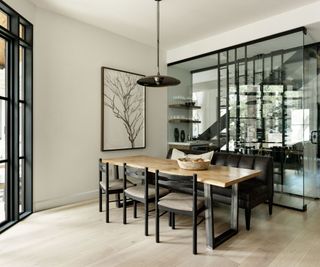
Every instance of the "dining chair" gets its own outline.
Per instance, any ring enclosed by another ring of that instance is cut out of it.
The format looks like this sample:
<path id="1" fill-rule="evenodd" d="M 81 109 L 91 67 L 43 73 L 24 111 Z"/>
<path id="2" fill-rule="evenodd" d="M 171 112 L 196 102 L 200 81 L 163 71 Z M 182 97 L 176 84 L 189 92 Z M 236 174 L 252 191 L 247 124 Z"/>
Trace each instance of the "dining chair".
<path id="1" fill-rule="evenodd" d="M 148 168 L 137 168 L 129 166 L 126 164 L 123 165 L 124 173 L 124 178 L 123 182 L 124 182 L 123 186 L 124 190 L 123 197 L 124 201 L 123 210 L 123 224 L 127 224 L 127 206 L 126 202 L 128 198 L 133 200 L 133 217 L 137 219 L 137 202 L 143 203 L 144 205 L 145 234 L 145 236 L 148 236 L 148 228 L 149 206 L 149 202 L 153 202 L 155 198 L 155 189 L 154 185 L 150 184 L 150 173 L 148 172 Z M 128 188 L 127 181 L 127 176 L 132 178 L 141 180 L 143 184 Z M 165 188 L 159 188 L 158 193 L 161 197 L 169 193 L 169 190 Z"/>
<path id="2" fill-rule="evenodd" d="M 167 211 L 171 216 L 171 225 L 173 230 L 175 227 L 175 214 L 179 214 L 188 216 L 192 216 L 193 234 L 193 254 L 197 254 L 197 220 L 198 216 L 205 208 L 205 203 L 203 197 L 198 197 L 197 175 L 195 173 L 193 176 L 173 175 L 162 172 L 159 172 L 157 169 L 155 176 L 155 185 L 156 191 L 155 195 L 156 227 L 156 242 L 159 243 L 160 241 L 160 235 L 159 231 L 160 225 L 159 221 L 160 217 L 160 211 Z M 163 197 L 160 196 L 159 191 L 160 186 L 167 187 L 171 189 L 170 193 Z"/>
<path id="3" fill-rule="evenodd" d="M 102 163 L 102 159 L 99 159 L 99 211 L 102 212 L 102 195 L 105 194 L 106 200 L 106 223 L 110 222 L 109 218 L 110 208 L 110 202 L 117 202 L 117 206 L 120 207 L 120 196 L 123 192 L 123 179 L 110 179 L 109 170 L 109 163 Z M 127 187 L 131 187 L 136 185 L 130 181 L 127 181 Z M 110 200 L 110 195 L 116 195 L 116 200 Z M 105 175 L 105 179 L 103 179 L 103 172 Z"/>

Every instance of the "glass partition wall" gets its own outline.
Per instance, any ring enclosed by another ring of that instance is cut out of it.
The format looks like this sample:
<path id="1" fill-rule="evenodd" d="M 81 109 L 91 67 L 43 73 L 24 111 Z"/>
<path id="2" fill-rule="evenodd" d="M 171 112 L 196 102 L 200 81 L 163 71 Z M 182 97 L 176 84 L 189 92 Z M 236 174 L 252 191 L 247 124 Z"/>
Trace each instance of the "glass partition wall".
<path id="1" fill-rule="evenodd" d="M 170 64 L 168 68 L 169 74 L 179 78 L 182 82 L 179 88 L 169 88 L 168 102 L 171 103 L 183 93 L 186 99 L 190 99 L 194 108 L 188 109 L 189 123 L 180 124 L 169 120 L 174 112 L 170 107 L 168 113 L 169 117 L 168 138 L 169 142 L 173 141 L 174 129 L 182 127 L 190 139 L 203 142 L 208 142 L 209 149 L 228 151 L 247 154 L 255 154 L 272 156 L 274 160 L 274 203 L 300 210 L 305 210 L 308 197 L 315 198 L 319 197 L 320 180 L 317 173 L 319 152 L 318 139 L 318 108 L 319 104 L 317 83 L 318 59 L 318 49 L 313 45 L 305 46 L 304 41 L 306 32 L 303 27 L 286 33 L 225 49 L 192 59 Z"/>

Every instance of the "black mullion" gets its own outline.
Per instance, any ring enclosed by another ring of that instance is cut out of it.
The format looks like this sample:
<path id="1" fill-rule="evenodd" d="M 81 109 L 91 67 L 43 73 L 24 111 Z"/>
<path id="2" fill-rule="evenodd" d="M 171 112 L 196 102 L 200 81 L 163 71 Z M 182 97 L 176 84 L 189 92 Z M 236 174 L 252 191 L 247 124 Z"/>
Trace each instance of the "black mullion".
<path id="1" fill-rule="evenodd" d="M 245 51 L 245 75 L 244 73 L 245 77 L 245 83 L 247 86 L 248 82 L 248 66 L 247 51 L 247 46 L 244 47 Z"/>
<path id="2" fill-rule="evenodd" d="M 239 152 L 240 134 L 240 88 L 239 75 L 239 71 L 238 56 L 237 49 L 235 49 L 235 76 L 236 94 L 236 134 L 236 141 L 237 143 L 236 152 Z"/>
<path id="3" fill-rule="evenodd" d="M 7 44 L 8 50 L 7 57 L 8 55 L 7 64 L 7 83 L 6 83 L 8 94 L 9 100 L 7 111 L 8 109 L 7 124 L 7 133 L 8 137 L 7 142 L 7 156 L 8 160 L 7 171 L 7 179 L 6 183 L 7 187 L 7 217 L 8 221 L 14 221 L 14 217 L 13 206 L 14 199 L 13 178 L 14 180 L 12 163 L 13 161 L 13 156 L 11 152 L 13 149 L 12 137 L 13 135 L 13 121 L 12 116 L 14 108 L 13 107 L 13 101 L 10 100 L 14 98 L 13 97 L 13 89 L 12 91 L 13 78 L 12 71 L 13 73 L 13 68 L 12 64 L 13 60 L 13 44 L 12 40 Z"/>
<path id="4" fill-rule="evenodd" d="M 19 38 L 19 45 L 25 48 L 30 48 L 31 46 L 32 45 L 28 43 L 23 39 Z"/>
<path id="5" fill-rule="evenodd" d="M 19 99 L 19 93 L 20 89 L 19 82 L 20 73 L 19 66 L 19 44 L 15 39 L 14 43 L 13 74 L 14 79 L 13 80 L 13 105 L 14 103 L 12 120 L 13 126 L 13 132 L 12 149 L 13 161 L 12 163 L 14 176 L 13 183 L 14 187 L 13 188 L 14 201 L 13 205 L 14 215 L 14 219 L 17 220 L 19 219 L 19 205 L 20 201 L 19 188 L 19 124 L 20 120 Z"/>
<path id="6" fill-rule="evenodd" d="M 281 56 L 281 60 L 280 75 L 281 82 L 283 86 L 282 95 L 282 143 L 283 141 L 282 146 L 285 147 L 286 131 L 286 109 L 285 105 L 287 86 L 286 88 L 286 83 L 284 83 L 285 78 L 284 63 L 284 55 L 282 52 Z"/>
<path id="7" fill-rule="evenodd" d="M 256 79 L 256 70 L 255 72 L 256 68 L 255 70 L 256 66 L 256 60 L 254 57 L 253 62 L 253 85 L 255 85 Z"/>
<path id="8" fill-rule="evenodd" d="M 218 131 L 217 135 L 218 147 L 218 151 L 222 150 L 221 149 L 220 141 L 221 121 L 220 103 L 221 99 L 221 88 L 220 65 L 220 53 L 218 53 L 218 69 L 217 67 L 218 74 L 217 72 L 218 80 L 218 100 L 217 107 L 218 113 L 217 111 L 218 117 Z"/>
<path id="9" fill-rule="evenodd" d="M 229 151 L 229 143 L 230 139 L 229 128 L 230 123 L 229 114 L 229 51 L 226 52 L 227 56 L 226 61 L 227 66 L 226 71 L 227 71 L 226 76 L 226 111 L 226 131 L 226 151 Z"/>

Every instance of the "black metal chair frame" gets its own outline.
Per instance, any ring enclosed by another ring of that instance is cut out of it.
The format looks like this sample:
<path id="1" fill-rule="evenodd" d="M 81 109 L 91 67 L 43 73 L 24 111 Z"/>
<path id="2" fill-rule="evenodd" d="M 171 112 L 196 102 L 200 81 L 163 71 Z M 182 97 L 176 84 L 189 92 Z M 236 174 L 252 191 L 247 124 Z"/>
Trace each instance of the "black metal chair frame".
<path id="1" fill-rule="evenodd" d="M 150 197 L 148 196 L 149 186 L 150 180 L 149 182 L 149 177 L 148 168 L 137 168 L 129 166 L 125 163 L 123 166 L 124 172 L 124 184 L 123 189 L 124 187 L 123 200 L 124 198 L 123 205 L 123 224 L 127 224 L 127 198 L 129 198 L 133 200 L 133 217 L 137 219 L 137 202 L 143 203 L 144 205 L 144 209 L 145 231 L 145 236 L 148 236 L 148 228 L 149 206 L 149 202 L 154 201 L 154 197 Z M 144 197 L 142 198 L 132 195 L 125 191 L 127 188 L 127 176 L 131 177 L 132 178 L 139 179 L 143 181 L 144 189 Z"/>
<path id="2" fill-rule="evenodd" d="M 197 207 L 198 192 L 197 181 L 197 175 L 195 174 L 191 176 L 173 175 L 161 172 L 157 170 L 155 174 L 155 186 L 156 192 L 155 196 L 156 226 L 156 242 L 159 243 L 160 241 L 160 236 L 159 231 L 160 225 L 159 220 L 160 210 L 169 212 L 169 226 L 170 224 L 173 230 L 175 227 L 175 214 L 179 214 L 188 216 L 192 216 L 193 240 L 193 254 L 197 254 L 197 219 L 199 214 L 205 209 L 204 204 L 199 210 Z M 193 197 L 192 211 L 188 211 L 176 209 L 174 209 L 159 205 L 159 185 L 169 188 L 174 192 L 187 193 L 192 193 Z"/>
<path id="3" fill-rule="evenodd" d="M 102 204 L 103 200 L 102 199 L 104 193 L 106 197 L 106 223 L 110 223 L 109 215 L 110 211 L 110 207 L 109 207 L 111 202 L 116 202 L 117 209 L 118 208 L 122 207 L 120 196 L 122 192 L 123 194 L 123 188 L 119 189 L 115 189 L 113 190 L 109 188 L 110 181 L 109 172 L 109 163 L 102 163 L 102 159 L 99 159 L 99 212 L 102 212 Z M 103 173 L 105 173 L 106 181 L 106 189 L 103 188 L 100 183 L 103 179 Z M 114 173 L 115 171 L 115 179 L 119 179 L 119 171 L 118 166 L 115 166 Z M 112 195 L 113 194 L 117 195 L 115 200 L 110 200 L 110 195 Z"/>

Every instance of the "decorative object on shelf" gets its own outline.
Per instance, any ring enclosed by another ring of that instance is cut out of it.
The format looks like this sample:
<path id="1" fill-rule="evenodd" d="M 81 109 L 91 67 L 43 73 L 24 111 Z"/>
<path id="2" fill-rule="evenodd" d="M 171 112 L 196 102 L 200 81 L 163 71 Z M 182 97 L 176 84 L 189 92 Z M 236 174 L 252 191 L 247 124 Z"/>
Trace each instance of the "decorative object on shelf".
<path id="1" fill-rule="evenodd" d="M 174 128 L 174 134 L 175 142 L 179 142 L 179 129 L 178 128 Z"/>
<path id="2" fill-rule="evenodd" d="M 104 151 L 131 149 L 145 148 L 145 138 L 146 134 L 145 129 L 145 101 L 146 97 L 145 92 L 145 87 L 137 84 L 136 81 L 139 77 L 145 77 L 143 75 L 124 71 L 105 67 L 101 67 L 102 79 L 102 96 L 101 101 L 102 105 L 101 126 L 101 150 Z"/>
<path id="3" fill-rule="evenodd" d="M 157 87 L 174 86 L 180 84 L 180 80 L 177 79 L 173 77 L 160 75 L 159 64 L 159 56 L 160 36 L 160 3 L 158 3 L 162 0 L 155 0 L 157 3 L 157 74 L 153 76 L 149 76 L 142 78 L 141 78 L 136 82 L 139 84 L 143 86 L 152 87 Z"/>
<path id="4" fill-rule="evenodd" d="M 192 102 L 187 102 L 184 104 L 188 107 L 192 107 L 195 106 L 195 102 L 191 101 Z"/>
<path id="5" fill-rule="evenodd" d="M 181 142 L 184 142 L 185 140 L 185 131 L 183 130 L 181 130 L 180 136 Z"/>

